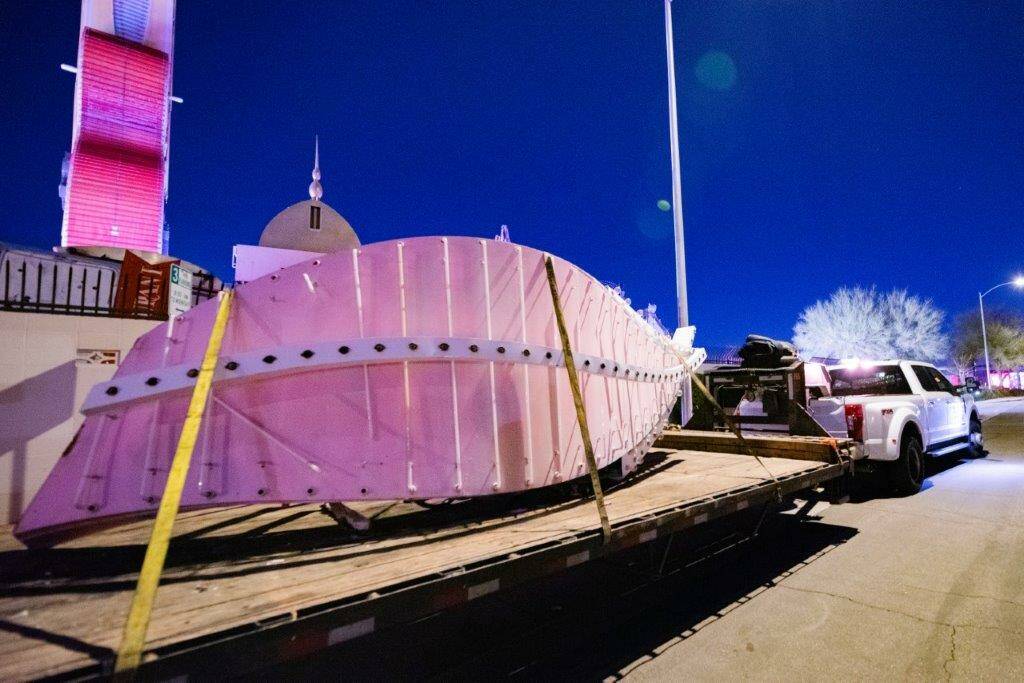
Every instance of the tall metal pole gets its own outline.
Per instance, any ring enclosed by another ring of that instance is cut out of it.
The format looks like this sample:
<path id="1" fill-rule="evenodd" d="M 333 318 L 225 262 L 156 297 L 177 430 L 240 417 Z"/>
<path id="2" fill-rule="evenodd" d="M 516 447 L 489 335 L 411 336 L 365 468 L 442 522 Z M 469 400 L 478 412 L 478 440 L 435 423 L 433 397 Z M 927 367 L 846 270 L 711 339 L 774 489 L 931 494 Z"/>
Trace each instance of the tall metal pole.
<path id="1" fill-rule="evenodd" d="M 989 352 L 987 342 L 987 335 L 984 316 L 983 297 L 999 288 L 1011 285 L 1020 288 L 1024 288 L 1024 275 L 1019 275 L 1012 280 L 996 285 L 992 287 L 983 293 L 979 292 L 979 306 L 985 358 L 986 380 L 987 385 L 991 387 L 990 371 Z"/>
<path id="2" fill-rule="evenodd" d="M 987 342 L 987 335 L 985 323 L 983 303 L 983 294 L 979 292 L 979 305 L 981 326 L 983 337 L 983 343 L 985 360 L 986 378 L 986 385 L 991 388 L 991 386 L 989 352 Z"/>
<path id="3" fill-rule="evenodd" d="M 671 11 L 671 0 L 664 0 L 665 28 L 668 75 L 669 113 L 672 180 L 672 202 L 674 225 L 676 284 L 678 313 L 678 327 L 686 327 L 689 323 L 686 279 L 680 160 L 674 58 L 673 35 Z"/>

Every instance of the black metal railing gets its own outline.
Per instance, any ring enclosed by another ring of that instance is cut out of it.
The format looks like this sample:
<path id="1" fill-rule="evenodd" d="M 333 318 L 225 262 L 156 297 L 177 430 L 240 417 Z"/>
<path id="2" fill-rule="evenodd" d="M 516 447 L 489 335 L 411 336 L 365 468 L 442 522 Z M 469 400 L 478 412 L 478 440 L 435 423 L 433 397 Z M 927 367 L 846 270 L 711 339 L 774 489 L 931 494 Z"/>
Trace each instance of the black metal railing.
<path id="1" fill-rule="evenodd" d="M 193 274 L 192 295 L 192 302 L 194 306 L 207 300 L 213 298 L 223 289 L 222 285 L 218 285 L 217 279 L 211 274 L 207 273 L 201 273 L 199 274 Z"/>
<path id="2" fill-rule="evenodd" d="M 0 310 L 58 314 L 158 320 L 167 320 L 167 311 L 153 310 L 152 306 L 134 306 L 129 309 L 114 309 L 117 288 L 118 272 L 110 268 L 96 267 L 89 264 L 70 262 L 31 263 L 27 260 L 19 263 L 7 258 L 2 265 L 2 289 L 0 293 Z M 192 298 L 195 305 L 215 296 L 220 289 L 215 278 L 208 274 L 195 274 L 193 278 Z M 140 275 L 137 284 L 138 299 L 153 303 L 161 285 L 153 276 Z"/>

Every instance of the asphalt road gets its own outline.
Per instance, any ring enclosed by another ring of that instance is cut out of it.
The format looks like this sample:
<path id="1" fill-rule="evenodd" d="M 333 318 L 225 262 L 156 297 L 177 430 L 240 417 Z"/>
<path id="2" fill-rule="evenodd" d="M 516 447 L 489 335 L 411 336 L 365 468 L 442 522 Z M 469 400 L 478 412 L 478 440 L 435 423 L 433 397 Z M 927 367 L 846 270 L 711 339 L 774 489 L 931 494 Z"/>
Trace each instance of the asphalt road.
<path id="1" fill-rule="evenodd" d="M 863 498 L 822 511 L 821 523 L 855 529 L 857 533 L 840 546 L 773 583 L 771 589 L 682 642 L 667 641 L 654 656 L 640 659 L 629 668 L 632 680 L 739 678 L 806 680 L 828 677 L 844 679 L 1024 680 L 1024 400 L 987 404 L 984 430 L 990 455 L 983 459 L 940 463 L 921 493 L 907 498 Z"/>
<path id="2" fill-rule="evenodd" d="M 924 491 L 911 497 L 891 498 L 865 483 L 858 484 L 849 503 L 815 508 L 809 521 L 784 514 L 770 516 L 755 540 L 731 546 L 755 517 L 707 530 L 709 537 L 679 543 L 664 557 L 660 547 L 650 547 L 504 594 L 386 633 L 355 641 L 314 659 L 267 672 L 268 677 L 460 679 L 509 678 L 524 680 L 738 680 L 1024 680 L 1024 400 L 986 404 L 985 434 L 990 455 L 976 461 L 947 458 L 931 462 Z"/>

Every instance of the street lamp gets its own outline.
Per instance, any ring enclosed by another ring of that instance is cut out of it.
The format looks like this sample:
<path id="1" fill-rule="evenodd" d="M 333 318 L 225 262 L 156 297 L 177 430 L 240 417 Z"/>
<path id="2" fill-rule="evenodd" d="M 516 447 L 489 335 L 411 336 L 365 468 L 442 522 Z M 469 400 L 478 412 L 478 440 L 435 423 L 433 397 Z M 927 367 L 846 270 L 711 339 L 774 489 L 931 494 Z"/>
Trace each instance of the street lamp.
<path id="1" fill-rule="evenodd" d="M 671 0 L 664 0 L 664 8 L 668 81 L 670 137 L 670 145 L 672 176 L 672 202 L 674 231 L 678 327 L 683 328 L 689 326 L 684 245 L 680 159 L 678 133 L 673 31 L 672 26 Z"/>
<path id="2" fill-rule="evenodd" d="M 979 292 L 979 307 L 984 350 L 986 375 L 986 383 L 991 389 L 990 365 L 987 341 L 987 335 L 984 316 L 983 297 L 995 290 L 1005 286 L 1012 285 L 1018 288 L 1024 289 L 1024 275 L 1019 275 L 1012 280 L 996 285 L 983 293 Z"/>
<path id="3" fill-rule="evenodd" d="M 677 333 L 689 326 L 689 320 L 686 277 L 683 214 L 682 207 L 681 170 L 678 125 L 678 113 L 676 91 L 674 45 L 671 0 L 663 0 L 667 67 L 670 149 L 672 177 L 672 198 L 671 207 L 673 211 L 675 268 L 676 276 L 677 312 Z M 692 411 L 692 383 L 686 380 L 682 385 L 681 407 L 684 423 Z"/>

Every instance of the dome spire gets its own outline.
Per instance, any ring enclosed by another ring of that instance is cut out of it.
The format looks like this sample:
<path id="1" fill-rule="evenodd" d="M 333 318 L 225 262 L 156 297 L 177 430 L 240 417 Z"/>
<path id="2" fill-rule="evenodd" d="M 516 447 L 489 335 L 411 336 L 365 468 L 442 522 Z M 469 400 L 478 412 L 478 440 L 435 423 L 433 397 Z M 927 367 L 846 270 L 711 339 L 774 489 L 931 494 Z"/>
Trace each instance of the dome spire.
<path id="1" fill-rule="evenodd" d="M 323 195 L 323 189 L 320 182 L 321 178 L 321 173 L 319 165 L 319 155 L 318 134 L 315 138 L 315 153 L 313 170 L 311 175 L 313 180 L 309 186 L 309 194 L 311 199 L 315 201 L 320 201 Z"/>

